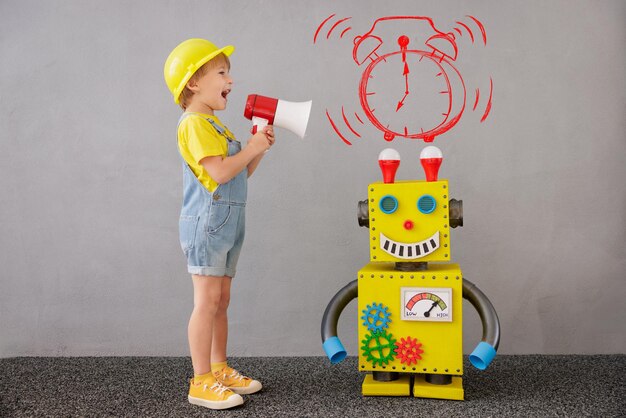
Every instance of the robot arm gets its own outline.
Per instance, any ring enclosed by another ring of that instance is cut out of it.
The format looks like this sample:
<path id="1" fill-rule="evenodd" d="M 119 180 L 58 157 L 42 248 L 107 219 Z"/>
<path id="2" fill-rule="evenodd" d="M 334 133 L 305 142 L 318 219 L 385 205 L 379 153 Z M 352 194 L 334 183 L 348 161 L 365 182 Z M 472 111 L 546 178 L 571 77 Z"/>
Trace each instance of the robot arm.
<path id="1" fill-rule="evenodd" d="M 492 304 L 483 292 L 471 282 L 463 278 L 463 297 L 469 301 L 477 311 L 480 317 L 483 328 L 483 333 L 482 340 L 470 355 L 469 359 L 473 366 L 481 370 L 485 370 L 489 365 L 495 356 L 499 345 L 500 335 L 500 326 L 497 314 Z"/>
<path id="2" fill-rule="evenodd" d="M 346 357 L 347 353 L 341 342 L 337 336 L 337 326 L 338 320 L 343 310 L 347 304 L 358 296 L 358 289 L 357 280 L 354 280 L 337 292 L 327 306 L 322 319 L 321 332 L 323 347 L 332 364 L 336 364 L 342 361 Z"/>

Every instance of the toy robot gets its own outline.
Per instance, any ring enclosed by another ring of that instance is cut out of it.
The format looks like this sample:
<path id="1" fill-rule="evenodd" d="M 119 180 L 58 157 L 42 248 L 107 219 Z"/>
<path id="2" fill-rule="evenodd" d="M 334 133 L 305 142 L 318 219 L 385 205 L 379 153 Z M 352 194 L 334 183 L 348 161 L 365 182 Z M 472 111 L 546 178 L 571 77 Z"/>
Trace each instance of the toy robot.
<path id="1" fill-rule="evenodd" d="M 409 396 L 457 400 L 463 400 L 462 298 L 467 299 L 478 312 L 482 322 L 483 338 L 469 357 L 472 365 L 481 370 L 486 369 L 496 355 L 500 337 L 499 321 L 495 310 L 488 298 L 473 284 L 464 278 L 458 265 L 451 262 L 450 229 L 463 225 L 462 201 L 451 199 L 447 180 L 436 180 L 442 159 L 441 150 L 428 145 L 419 156 L 428 179 L 394 182 L 395 174 L 400 162 L 400 155 L 393 149 L 383 150 L 378 158 L 384 181 L 368 185 L 368 200 L 358 202 L 358 225 L 369 227 L 370 262 L 359 271 L 356 279 L 340 290 L 331 300 L 324 313 L 321 330 L 324 350 L 333 364 L 341 362 L 347 354 L 337 335 L 337 322 L 344 307 L 357 296 L 359 317 L 358 336 L 361 342 L 358 363 L 360 371 L 369 372 L 362 383 L 362 394 L 368 396 Z"/>

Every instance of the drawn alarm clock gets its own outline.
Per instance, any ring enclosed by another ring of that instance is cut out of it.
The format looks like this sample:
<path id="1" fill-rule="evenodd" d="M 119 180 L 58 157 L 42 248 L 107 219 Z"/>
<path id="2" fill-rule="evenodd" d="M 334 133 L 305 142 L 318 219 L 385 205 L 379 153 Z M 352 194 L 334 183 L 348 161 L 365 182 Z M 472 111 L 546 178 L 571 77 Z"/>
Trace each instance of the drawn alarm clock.
<path id="1" fill-rule="evenodd" d="M 384 139 L 390 141 L 397 137 L 420 139 L 430 142 L 456 125 L 464 112 L 466 100 L 466 89 L 462 76 L 453 64 L 457 57 L 458 49 L 453 32 L 444 33 L 435 28 L 432 19 L 425 17 L 388 17 L 377 19 L 370 30 L 364 34 L 354 38 L 353 58 L 357 65 L 367 65 L 363 73 L 359 87 L 360 104 L 366 116 L 373 125 L 384 134 Z M 393 31 L 398 34 L 398 25 L 400 21 L 413 24 L 418 23 L 422 33 L 410 29 L 393 40 L 388 36 L 383 40 L 382 35 L 377 35 L 374 31 L 382 32 L 381 25 L 393 25 Z M 426 39 L 422 40 L 424 34 L 425 28 L 428 33 Z"/>

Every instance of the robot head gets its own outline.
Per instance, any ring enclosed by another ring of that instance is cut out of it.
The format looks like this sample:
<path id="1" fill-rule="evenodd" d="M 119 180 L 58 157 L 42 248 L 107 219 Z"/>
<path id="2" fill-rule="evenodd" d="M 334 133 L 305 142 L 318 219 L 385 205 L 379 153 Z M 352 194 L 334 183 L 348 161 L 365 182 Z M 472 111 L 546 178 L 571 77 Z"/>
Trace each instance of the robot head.
<path id="1" fill-rule="evenodd" d="M 376 262 L 390 261 L 403 262 L 449 261 L 451 257 L 450 244 L 450 227 L 462 226 L 461 202 L 449 198 L 448 180 L 437 180 L 438 170 L 442 160 L 441 151 L 432 145 L 422 151 L 420 158 L 428 180 L 395 181 L 395 172 L 400 162 L 400 157 L 397 151 L 390 149 L 383 150 L 379 157 L 379 164 L 383 173 L 384 181 L 370 184 L 368 191 L 368 212 L 370 235 L 370 260 Z M 454 215 L 451 220 L 451 211 Z"/>

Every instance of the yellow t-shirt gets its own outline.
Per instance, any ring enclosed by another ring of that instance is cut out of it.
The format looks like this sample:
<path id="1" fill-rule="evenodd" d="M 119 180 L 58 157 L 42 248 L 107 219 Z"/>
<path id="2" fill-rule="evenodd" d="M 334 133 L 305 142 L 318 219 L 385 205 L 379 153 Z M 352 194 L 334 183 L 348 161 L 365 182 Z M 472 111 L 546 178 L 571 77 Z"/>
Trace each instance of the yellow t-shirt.
<path id="1" fill-rule="evenodd" d="M 222 124 L 216 116 L 200 113 L 190 113 L 190 115 L 183 119 L 178 128 L 178 146 L 181 154 L 192 171 L 203 185 L 211 192 L 215 191 L 219 184 L 214 180 L 210 176 L 204 167 L 199 163 L 203 158 L 213 156 L 219 156 L 226 157 L 228 154 L 228 143 L 225 137 L 217 132 L 210 122 L 205 119 L 209 118 L 220 126 L 225 129 L 230 138 L 235 139 L 233 134 Z"/>

